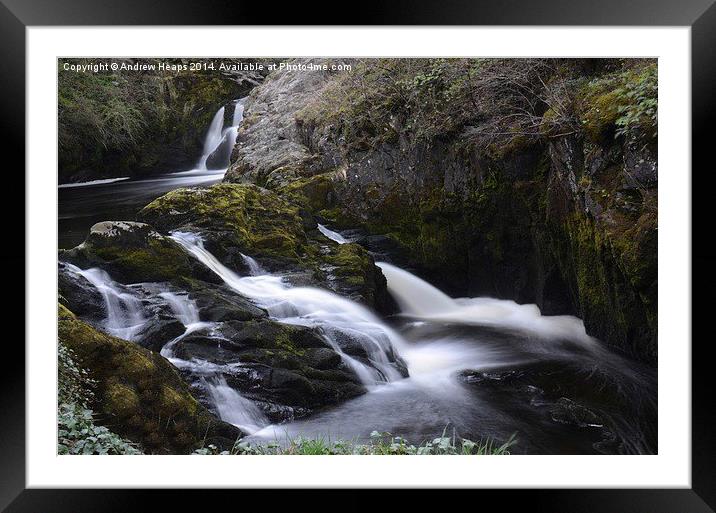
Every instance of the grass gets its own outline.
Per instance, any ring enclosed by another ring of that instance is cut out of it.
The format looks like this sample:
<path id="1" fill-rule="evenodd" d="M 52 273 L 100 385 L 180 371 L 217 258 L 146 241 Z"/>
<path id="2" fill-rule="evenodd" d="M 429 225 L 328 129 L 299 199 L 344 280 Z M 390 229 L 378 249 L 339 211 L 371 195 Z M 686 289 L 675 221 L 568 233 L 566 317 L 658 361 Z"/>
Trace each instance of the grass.
<path id="1" fill-rule="evenodd" d="M 372 431 L 369 443 L 360 443 L 356 441 L 332 440 L 326 437 L 308 438 L 303 437 L 291 438 L 287 436 L 285 445 L 274 441 L 263 444 L 252 444 L 239 440 L 230 451 L 220 451 L 211 444 L 194 452 L 193 454 L 210 455 L 377 455 L 510 455 L 510 448 L 516 444 L 515 434 L 502 444 L 489 438 L 476 442 L 459 437 L 453 432 L 452 436 L 446 436 L 446 427 L 441 436 L 416 446 L 404 438 L 385 432 Z"/>

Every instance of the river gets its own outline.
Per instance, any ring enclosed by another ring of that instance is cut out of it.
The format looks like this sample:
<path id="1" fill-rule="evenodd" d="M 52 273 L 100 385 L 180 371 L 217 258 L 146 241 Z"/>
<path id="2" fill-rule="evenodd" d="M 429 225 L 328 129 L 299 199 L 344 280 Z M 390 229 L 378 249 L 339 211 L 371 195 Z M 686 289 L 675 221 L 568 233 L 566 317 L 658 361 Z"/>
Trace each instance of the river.
<path id="1" fill-rule="evenodd" d="M 582 321 L 571 316 L 542 316 L 537 306 L 490 298 L 451 298 L 409 270 L 387 261 L 378 263 L 387 279 L 388 288 L 401 310 L 387 320 L 354 302 L 322 289 L 291 286 L 278 275 L 267 273 L 247 255 L 251 276 L 239 276 L 208 252 L 194 233 L 173 233 L 174 240 L 224 282 L 227 287 L 265 309 L 276 321 L 318 328 L 368 390 L 364 395 L 293 422 L 272 425 L 256 405 L 226 384 L 225 369 L 195 361 L 183 361 L 174 354 L 172 347 L 193 330 L 210 328 L 187 295 L 157 288 L 156 297 L 168 304 L 187 330 L 182 336 L 167 340 L 161 354 L 203 386 L 211 408 L 223 419 L 244 429 L 252 442 L 281 441 L 299 436 L 349 440 L 367 440 L 372 431 L 389 432 L 418 444 L 446 433 L 473 439 L 518 440 L 513 452 L 549 454 L 650 453 L 656 452 L 656 370 L 617 354 L 586 333 Z M 212 184 L 223 177 L 244 109 L 237 103 L 232 121 L 224 128 L 224 108 L 216 114 L 196 169 L 140 179 L 59 188 L 59 247 L 69 248 L 81 243 L 91 225 L 98 221 L 133 219 L 137 211 L 151 200 L 177 187 Z M 103 270 L 70 268 L 68 272 L 80 274 L 102 292 L 107 308 L 106 330 L 129 340 L 146 319 L 131 287 L 117 285 Z M 368 364 L 344 354 L 332 333 L 351 337 L 365 346 Z M 328 243 L 349 244 L 350 237 L 322 225 L 318 227 Z M 405 364 L 409 374 L 407 378 L 394 367 L 396 353 Z"/>

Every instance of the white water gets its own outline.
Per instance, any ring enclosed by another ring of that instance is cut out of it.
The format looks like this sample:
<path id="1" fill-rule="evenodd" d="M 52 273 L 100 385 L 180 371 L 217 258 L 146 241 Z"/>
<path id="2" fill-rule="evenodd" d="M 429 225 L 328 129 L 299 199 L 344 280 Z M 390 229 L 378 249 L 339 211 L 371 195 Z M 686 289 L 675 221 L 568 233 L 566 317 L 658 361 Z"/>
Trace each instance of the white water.
<path id="1" fill-rule="evenodd" d="M 205 140 L 202 154 L 197 167 L 201 170 L 206 170 L 206 164 L 208 159 L 218 147 L 220 145 L 222 138 L 222 130 L 224 122 L 225 107 L 221 107 L 215 114 L 209 127 Z"/>
<path id="2" fill-rule="evenodd" d="M 126 340 L 133 340 L 138 333 L 144 328 L 147 321 L 141 301 L 122 286 L 112 280 L 104 270 L 97 268 L 83 270 L 71 264 L 66 264 L 68 271 L 83 277 L 93 285 L 102 296 L 104 300 L 106 317 L 103 328 L 110 334 Z"/>
<path id="3" fill-rule="evenodd" d="M 228 370 L 202 360 L 184 360 L 177 357 L 174 353 L 174 348 L 178 342 L 188 335 L 201 329 L 214 327 L 215 323 L 201 321 L 196 303 L 184 293 L 164 292 L 159 294 L 169 305 L 175 316 L 186 328 L 185 332 L 181 335 L 164 345 L 160 354 L 171 361 L 173 365 L 202 377 L 201 382 L 206 390 L 220 418 L 240 428 L 246 433 L 253 433 L 270 423 L 257 406 L 228 385 L 222 370 Z"/>
<path id="4" fill-rule="evenodd" d="M 174 348 L 178 342 L 191 333 L 203 328 L 212 328 L 215 323 L 203 322 L 200 321 L 199 312 L 195 301 L 189 299 L 187 294 L 179 294 L 172 292 L 163 292 L 157 295 L 165 300 L 170 307 L 175 316 L 185 327 L 185 332 L 167 343 L 161 349 L 160 354 L 169 360 L 176 366 L 182 368 L 188 368 L 193 370 L 195 366 L 195 362 L 190 362 L 176 358 L 174 352 Z"/>
<path id="5" fill-rule="evenodd" d="M 171 292 L 163 292 L 158 295 L 164 299 L 165 299 L 174 313 L 177 319 L 186 327 L 196 324 L 200 322 L 198 309 L 195 302 L 190 300 L 186 294 L 178 294 Z"/>
<path id="6" fill-rule="evenodd" d="M 213 378 L 205 380 L 204 386 L 207 388 L 218 414 L 221 419 L 238 427 L 245 432 L 250 434 L 255 432 L 268 425 L 269 421 L 260 409 L 250 400 L 245 398 L 234 389 L 228 385 L 223 375 L 219 375 Z"/>
<path id="7" fill-rule="evenodd" d="M 378 263 L 387 279 L 389 290 L 405 315 L 448 324 L 441 330 L 451 335 L 436 337 L 423 335 L 401 345 L 400 352 L 409 369 L 409 377 L 381 387 L 372 387 L 367 394 L 314 417 L 279 426 L 269 425 L 253 434 L 249 440 L 275 440 L 283 443 L 288 438 L 299 436 L 325 436 L 348 439 L 363 436 L 375 429 L 393 432 L 409 429 L 418 434 L 423 427 L 438 433 L 449 423 L 490 426 L 494 419 L 493 405 L 479 402 L 472 390 L 456 377 L 462 370 L 486 371 L 534 362 L 534 354 L 542 351 L 535 347 L 534 352 L 522 354 L 511 347 L 493 343 L 483 344 L 471 337 L 464 340 L 449 324 L 498 325 L 505 328 L 523 330 L 545 335 L 559 333 L 565 336 L 579 336 L 585 331 L 578 318 L 542 317 L 534 305 L 520 306 L 513 302 L 481 298 L 463 300 L 451 298 L 417 276 L 387 263 Z M 427 323 L 420 321 L 412 323 L 418 330 Z"/>
<path id="8" fill-rule="evenodd" d="M 89 181 L 85 182 L 71 183 L 59 184 L 57 188 L 68 188 L 88 186 L 112 183 L 127 180 L 131 177 L 120 177 L 118 178 L 102 179 Z"/>
<path id="9" fill-rule="evenodd" d="M 535 304 L 519 304 L 510 300 L 503 300 L 486 297 L 453 299 L 417 276 L 385 262 L 379 262 L 375 264 L 381 268 L 388 281 L 388 290 L 398 303 L 403 313 L 412 317 L 428 320 L 496 327 L 527 332 L 546 338 L 561 340 L 579 341 L 588 346 L 593 345 L 593 339 L 587 335 L 582 319 L 567 315 L 553 316 L 543 316 Z"/>
<path id="10" fill-rule="evenodd" d="M 345 239 L 342 235 L 336 232 L 329 229 L 323 225 L 319 223 L 317 226 L 319 231 L 325 236 L 330 239 L 340 244 L 344 244 L 350 242 Z"/>
<path id="11" fill-rule="evenodd" d="M 242 258 L 249 269 L 251 275 L 254 276 L 265 274 L 267 273 L 256 260 L 251 257 L 241 253 Z"/>
<path id="12" fill-rule="evenodd" d="M 389 353 L 400 351 L 403 344 L 402 338 L 365 307 L 328 291 L 309 287 L 292 287 L 279 277 L 268 275 L 241 277 L 218 261 L 212 254 L 205 249 L 200 238 L 192 233 L 173 232 L 172 238 L 216 274 L 231 288 L 267 310 L 274 319 L 285 323 L 315 327 L 323 334 L 324 338 L 355 372 L 364 384 L 371 385 L 381 382 L 401 379 L 402 375 L 390 362 Z M 366 352 L 372 365 L 368 365 L 345 353 L 339 343 L 346 339 L 359 344 Z"/>
<path id="13" fill-rule="evenodd" d="M 197 170 L 203 172 L 207 171 L 207 163 L 210 157 L 220 150 L 223 150 L 224 154 L 220 155 L 222 162 L 221 171 L 225 172 L 229 164 L 229 158 L 237 139 L 239 128 L 243 119 L 244 105 L 242 100 L 238 100 L 235 104 L 232 120 L 230 125 L 224 128 L 224 123 L 225 107 L 221 107 L 214 116 L 206 135 L 202 155 L 197 166 Z"/>

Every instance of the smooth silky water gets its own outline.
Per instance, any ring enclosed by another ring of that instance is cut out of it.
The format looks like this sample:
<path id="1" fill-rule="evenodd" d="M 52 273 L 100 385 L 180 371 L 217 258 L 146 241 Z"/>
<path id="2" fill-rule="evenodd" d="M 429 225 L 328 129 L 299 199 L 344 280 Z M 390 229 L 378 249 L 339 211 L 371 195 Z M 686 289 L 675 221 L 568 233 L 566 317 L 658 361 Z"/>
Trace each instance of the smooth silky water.
<path id="1" fill-rule="evenodd" d="M 176 232 L 171 237 L 233 290 L 266 310 L 275 321 L 314 327 L 367 388 L 365 395 L 291 423 L 271 426 L 259 406 L 228 385 L 226 378 L 240 363 L 221 365 L 196 359 L 182 360 L 173 351 L 185 336 L 200 330 L 211 338 L 216 323 L 202 322 L 197 306 L 186 293 L 158 284 L 118 285 L 103 269 L 81 269 L 65 263 L 63 272 L 75 273 L 99 291 L 104 302 L 102 330 L 133 341 L 146 326 L 149 318 L 148 303 L 160 303 L 185 326 L 185 332 L 164 344 L 160 353 L 181 370 L 187 380 L 204 391 L 204 398 L 221 418 L 249 433 L 248 442 L 282 442 L 299 436 L 338 440 L 367 440 L 372 431 L 389 432 L 418 444 L 447 432 L 476 440 L 488 437 L 502 442 L 515 434 L 518 441 L 513 452 L 542 453 L 655 452 L 656 444 L 656 371 L 619 355 L 587 335 L 582 320 L 569 316 L 542 316 L 537 306 L 490 298 L 451 298 L 421 278 L 390 263 L 378 263 L 387 279 L 388 287 L 401 312 L 385 321 L 363 306 L 328 291 L 310 287 L 293 287 L 281 277 L 268 274 L 252 256 L 242 255 L 250 275 L 242 276 L 225 266 L 206 249 L 197 234 Z M 92 223 L 109 219 L 133 218 L 138 209 L 162 194 L 177 187 L 212 184 L 223 178 L 243 115 L 243 103 L 236 101 L 231 122 L 224 128 L 225 108 L 218 110 L 207 132 L 203 151 L 195 169 L 140 180 L 122 179 L 60 188 L 60 248 L 72 247 L 82 241 Z M 345 336 L 361 344 L 370 358 L 367 364 L 344 353 L 339 342 Z M 338 244 L 350 243 L 351 238 L 320 224 L 319 232 Z M 410 375 L 405 379 L 394 362 L 404 361 Z"/>
<path id="2" fill-rule="evenodd" d="M 58 247 L 64 249 L 72 248 L 83 241 L 90 227 L 97 222 L 117 219 L 132 220 L 140 209 L 153 200 L 171 190 L 181 187 L 208 185 L 221 181 L 228 167 L 231 150 L 235 144 L 240 126 L 242 122 L 244 109 L 243 98 L 234 102 L 232 119 L 224 127 L 225 107 L 221 107 L 214 116 L 206 135 L 202 153 L 193 169 L 136 179 L 126 177 L 101 180 L 75 184 L 63 184 L 58 187 L 59 225 Z"/>

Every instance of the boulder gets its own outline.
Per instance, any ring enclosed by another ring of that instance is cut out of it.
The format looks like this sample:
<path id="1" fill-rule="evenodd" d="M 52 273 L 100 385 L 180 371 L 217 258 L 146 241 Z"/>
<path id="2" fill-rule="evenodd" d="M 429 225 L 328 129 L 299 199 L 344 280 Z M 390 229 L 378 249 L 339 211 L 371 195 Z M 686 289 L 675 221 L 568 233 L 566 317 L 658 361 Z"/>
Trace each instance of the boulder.
<path id="1" fill-rule="evenodd" d="M 324 237 L 315 227 L 315 220 L 309 224 L 303 216 L 309 216 L 293 194 L 280 195 L 275 192 L 250 184 L 223 183 L 203 188 L 188 188 L 174 190 L 155 200 L 139 212 L 139 218 L 164 231 L 172 230 L 187 231 L 200 234 L 205 248 L 231 269 L 238 270 L 246 267 L 242 253 L 257 258 L 268 270 L 277 270 L 295 277 L 300 275 L 303 285 L 324 287 L 383 311 L 389 310 L 390 300 L 382 273 L 366 250 L 358 244 L 338 244 Z"/>
<path id="2" fill-rule="evenodd" d="M 122 436 L 140 444 L 146 453 L 189 453 L 205 444 L 212 443 L 223 449 L 230 449 L 243 434 L 239 429 L 216 418 L 193 397 L 189 388 L 169 362 L 157 354 L 130 342 L 113 337 L 98 331 L 79 319 L 61 304 L 58 311 L 58 333 L 60 343 L 71 349 L 77 357 L 79 364 L 89 372 L 89 376 L 96 384 L 94 409 L 101 415 L 97 420 Z"/>
<path id="3" fill-rule="evenodd" d="M 78 246 L 61 254 L 60 259 L 70 262 L 82 268 L 100 267 L 108 272 L 115 280 L 124 283 L 170 281 L 179 277 L 192 275 L 195 271 L 202 272 L 195 262 L 179 245 L 169 238 L 161 235 L 147 224 L 127 221 L 105 221 L 92 226 L 86 240 Z"/>

